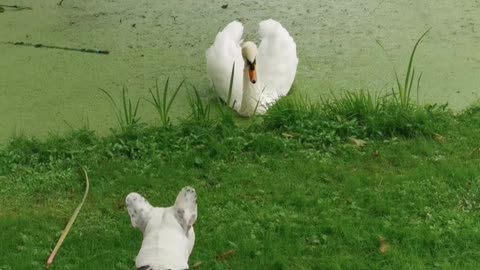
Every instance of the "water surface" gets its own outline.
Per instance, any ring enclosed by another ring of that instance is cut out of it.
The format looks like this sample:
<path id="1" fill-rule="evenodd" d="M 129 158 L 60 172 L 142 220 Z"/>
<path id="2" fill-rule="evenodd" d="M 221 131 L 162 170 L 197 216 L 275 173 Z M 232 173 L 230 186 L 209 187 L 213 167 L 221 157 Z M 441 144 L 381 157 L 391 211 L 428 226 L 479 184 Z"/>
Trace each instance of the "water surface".
<path id="1" fill-rule="evenodd" d="M 132 97 L 148 97 L 148 87 L 153 87 L 156 77 L 162 82 L 169 75 L 176 84 L 184 77 L 201 89 L 207 89 L 210 84 L 206 75 L 205 50 L 212 43 L 217 32 L 235 18 L 245 23 L 248 39 L 257 40 L 256 29 L 259 21 L 271 17 L 281 22 L 290 32 L 296 41 L 300 60 L 296 82 L 297 94 L 303 92 L 313 99 L 331 93 L 359 89 L 385 90 L 393 85 L 392 66 L 385 54 L 376 43 L 375 38 L 383 44 L 394 64 L 404 70 L 411 48 L 418 37 L 428 28 L 433 27 L 418 51 L 417 69 L 424 72 L 420 101 L 432 103 L 449 103 L 452 109 L 459 110 L 472 103 L 480 95 L 480 1 L 452 1 L 448 0 L 428 1 L 398 0 L 337 1 L 315 0 L 278 1 L 210 1 L 182 0 L 174 1 L 140 0 L 79 1 L 65 0 L 61 6 L 56 6 L 57 0 L 19 0 L 14 4 L 29 6 L 32 10 L 14 11 L 8 8 L 0 16 L 0 42 L 27 42 L 70 47 L 103 49 L 112 52 L 106 56 L 86 53 L 0 44 L 0 143 L 13 134 L 35 135 L 42 137 L 50 133 L 61 133 L 71 128 L 87 126 L 103 134 L 117 124 L 110 106 L 98 88 L 104 88 L 118 96 L 123 86 L 128 87 Z M 185 116 L 189 109 L 185 90 L 174 105 L 173 117 Z M 155 113 L 145 101 L 141 109 L 143 120 L 155 122 Z M 227 9 L 221 6 L 228 2 Z"/>

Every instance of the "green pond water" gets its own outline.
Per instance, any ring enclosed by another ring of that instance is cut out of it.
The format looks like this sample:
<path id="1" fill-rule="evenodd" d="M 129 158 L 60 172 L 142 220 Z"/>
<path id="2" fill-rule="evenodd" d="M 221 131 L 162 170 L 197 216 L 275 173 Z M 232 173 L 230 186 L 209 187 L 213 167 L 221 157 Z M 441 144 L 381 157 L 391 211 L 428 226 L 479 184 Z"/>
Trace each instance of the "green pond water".
<path id="1" fill-rule="evenodd" d="M 118 97 L 123 86 L 128 87 L 131 97 L 148 97 L 148 88 L 153 86 L 157 77 L 162 82 L 169 75 L 174 84 L 185 78 L 200 89 L 207 89 L 210 84 L 206 74 L 205 51 L 213 41 L 217 32 L 235 18 L 246 25 L 247 38 L 255 40 L 258 22 L 271 17 L 281 22 L 295 38 L 300 61 L 296 81 L 296 94 L 303 93 L 312 99 L 346 90 L 367 89 L 382 91 L 393 86 L 394 80 L 391 63 L 375 41 L 379 40 L 386 49 L 394 64 L 403 71 L 415 40 L 428 28 L 432 29 L 418 50 L 416 65 L 423 73 L 420 101 L 432 103 L 449 103 L 454 110 L 462 109 L 480 97 L 480 1 L 462 1 L 440 0 L 432 1 L 394 0 L 339 1 L 327 0 L 263 1 L 133 0 L 76 1 L 65 0 L 61 6 L 56 5 L 59 0 L 8 0 L 0 3 L 30 6 L 32 10 L 18 10 L 6 8 L 0 14 L 0 144 L 13 134 L 42 136 L 64 132 L 72 128 L 87 126 L 103 134 L 116 125 L 115 117 L 106 97 L 97 89 L 102 87 Z M 25 42 L 70 47 L 109 50 L 110 54 L 106 55 L 10 45 L 2 42 Z M 186 89 L 174 104 L 173 117 L 185 116 L 189 109 Z M 156 115 L 150 105 L 144 102 L 140 112 L 144 121 L 155 122 Z"/>

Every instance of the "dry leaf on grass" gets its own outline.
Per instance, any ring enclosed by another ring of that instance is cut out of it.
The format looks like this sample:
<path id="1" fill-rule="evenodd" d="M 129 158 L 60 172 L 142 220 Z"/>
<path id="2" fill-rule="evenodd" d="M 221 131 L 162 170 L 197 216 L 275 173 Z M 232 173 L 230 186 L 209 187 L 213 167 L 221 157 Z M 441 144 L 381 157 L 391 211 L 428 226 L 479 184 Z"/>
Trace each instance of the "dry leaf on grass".
<path id="1" fill-rule="evenodd" d="M 223 260 L 227 258 L 228 257 L 232 256 L 236 254 L 236 250 L 232 250 L 234 249 L 230 250 L 221 254 L 217 255 L 217 260 Z"/>
<path id="2" fill-rule="evenodd" d="M 357 139 L 353 137 L 349 137 L 351 138 L 348 138 L 349 142 L 356 148 L 358 149 L 362 149 L 366 144 L 367 143 L 366 141 L 361 139 Z"/>
<path id="3" fill-rule="evenodd" d="M 390 248 L 389 244 L 387 242 L 384 237 L 381 237 L 379 238 L 380 242 L 380 246 L 379 250 L 382 255 L 386 255 L 389 252 Z"/>
<path id="4" fill-rule="evenodd" d="M 446 138 L 443 136 L 437 133 L 435 133 L 434 136 L 434 140 L 438 142 L 442 143 L 446 141 Z"/>
<path id="5" fill-rule="evenodd" d="M 291 139 L 297 137 L 298 137 L 299 134 L 297 133 L 292 133 L 284 132 L 281 134 L 284 138 Z"/>

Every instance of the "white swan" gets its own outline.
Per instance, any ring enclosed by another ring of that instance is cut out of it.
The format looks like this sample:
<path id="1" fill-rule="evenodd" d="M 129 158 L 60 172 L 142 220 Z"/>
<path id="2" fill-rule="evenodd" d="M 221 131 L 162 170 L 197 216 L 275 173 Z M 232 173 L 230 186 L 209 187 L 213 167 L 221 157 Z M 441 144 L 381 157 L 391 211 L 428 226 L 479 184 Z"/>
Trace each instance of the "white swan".
<path id="1" fill-rule="evenodd" d="M 295 77 L 298 61 L 295 42 L 285 28 L 275 20 L 271 19 L 260 22 L 259 27 L 259 33 L 261 37 L 261 42 L 259 48 L 252 42 L 242 42 L 243 26 L 239 21 L 233 21 L 217 34 L 214 44 L 207 50 L 206 55 L 208 73 L 220 98 L 226 102 L 228 98 L 230 81 L 233 64 L 235 63 L 234 77 L 231 96 L 229 104 L 242 116 L 251 116 L 256 113 L 261 114 L 265 113 L 268 108 L 280 98 L 289 92 Z"/>

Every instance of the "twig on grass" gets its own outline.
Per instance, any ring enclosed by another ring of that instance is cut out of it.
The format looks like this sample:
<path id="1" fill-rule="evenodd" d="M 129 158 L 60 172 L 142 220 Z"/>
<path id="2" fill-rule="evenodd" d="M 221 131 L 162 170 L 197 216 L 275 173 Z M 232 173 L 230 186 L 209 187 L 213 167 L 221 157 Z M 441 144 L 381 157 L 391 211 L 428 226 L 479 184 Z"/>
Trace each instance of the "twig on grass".
<path id="1" fill-rule="evenodd" d="M 78 205 L 70 219 L 62 233 L 54 249 L 48 258 L 46 268 L 50 268 L 53 263 L 56 256 L 67 235 L 70 230 L 80 211 L 88 195 L 89 189 L 89 180 L 88 175 L 86 170 L 82 165 L 81 169 L 82 168 L 84 175 L 86 183 L 86 186 L 84 195 L 79 205 Z"/>

